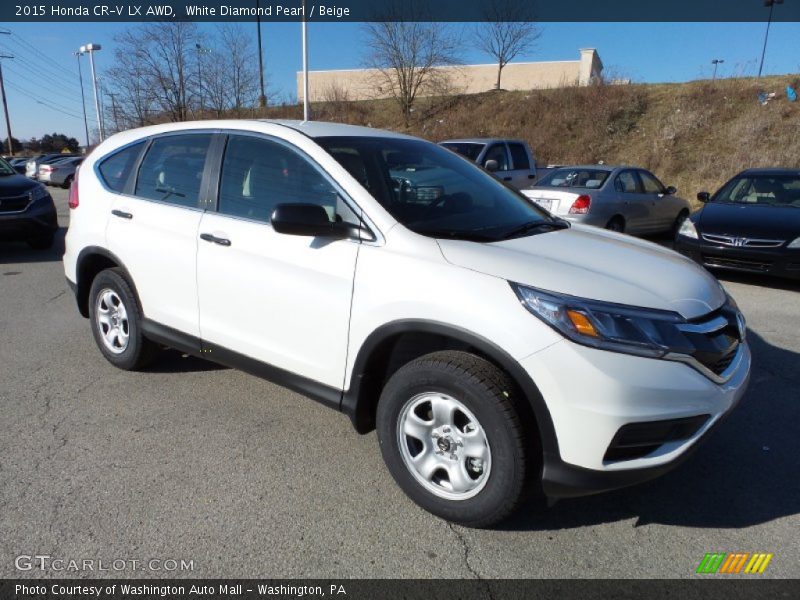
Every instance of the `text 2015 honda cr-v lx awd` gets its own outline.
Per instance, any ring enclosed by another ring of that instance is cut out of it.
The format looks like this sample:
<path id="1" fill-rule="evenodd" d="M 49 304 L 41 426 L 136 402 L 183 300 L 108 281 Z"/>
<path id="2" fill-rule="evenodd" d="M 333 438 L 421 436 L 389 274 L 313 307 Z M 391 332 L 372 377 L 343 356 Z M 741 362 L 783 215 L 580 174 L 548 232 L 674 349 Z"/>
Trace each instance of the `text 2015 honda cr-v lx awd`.
<path id="1" fill-rule="evenodd" d="M 600 492 L 651 479 L 676 465 L 743 395 L 751 368 L 744 321 L 734 301 L 709 274 L 690 260 L 664 248 L 615 233 L 568 223 L 549 214 L 468 161 L 427 141 L 373 129 L 313 122 L 214 121 L 163 125 L 120 133 L 101 144 L 84 162 L 70 192 L 71 213 L 64 264 L 67 278 L 103 356 L 118 368 L 139 370 L 165 345 L 260 375 L 346 413 L 360 433 L 375 429 L 388 470 L 411 499 L 436 515 L 471 526 L 488 526 L 509 515 L 531 491 L 553 499 Z"/>

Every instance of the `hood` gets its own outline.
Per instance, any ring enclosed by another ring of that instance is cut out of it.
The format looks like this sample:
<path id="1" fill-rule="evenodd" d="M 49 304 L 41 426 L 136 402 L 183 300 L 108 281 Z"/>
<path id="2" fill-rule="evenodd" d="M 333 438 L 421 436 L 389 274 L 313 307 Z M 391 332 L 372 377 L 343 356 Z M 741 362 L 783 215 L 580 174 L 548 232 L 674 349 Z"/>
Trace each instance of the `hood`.
<path id="1" fill-rule="evenodd" d="M 456 240 L 437 240 L 447 261 L 455 265 L 541 289 L 596 300 L 677 312 L 687 319 L 698 317 L 718 308 L 725 302 L 725 294 L 719 283 L 703 268 L 675 252 L 649 242 L 591 227 L 575 225 L 569 229 L 487 244 Z"/>
<path id="2" fill-rule="evenodd" d="M 800 236 L 800 207 L 781 207 L 753 204 L 711 202 L 705 205 L 698 215 L 697 222 L 701 233 L 705 233 L 762 239 L 780 239 L 790 241 Z"/>
<path id="3" fill-rule="evenodd" d="M 22 175 L 16 173 L 12 175 L 0 175 L 0 198 L 20 196 L 29 192 L 40 184 Z"/>

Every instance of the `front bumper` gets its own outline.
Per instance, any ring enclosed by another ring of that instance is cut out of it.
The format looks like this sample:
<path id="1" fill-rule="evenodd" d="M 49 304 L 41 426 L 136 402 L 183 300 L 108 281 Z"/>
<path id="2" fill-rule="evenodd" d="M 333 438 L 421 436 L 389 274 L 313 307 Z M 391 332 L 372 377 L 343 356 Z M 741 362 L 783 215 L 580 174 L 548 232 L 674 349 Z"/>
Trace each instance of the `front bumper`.
<path id="1" fill-rule="evenodd" d="M 665 360 L 650 359 L 588 348 L 565 340 L 522 360 L 521 364 L 536 383 L 550 411 L 558 448 L 544 448 L 543 489 L 548 498 L 559 498 L 588 495 L 634 484 L 656 478 L 681 463 L 701 439 L 734 408 L 745 392 L 749 379 L 751 356 L 746 342 L 740 345 L 738 356 L 728 372 L 726 383 L 717 384 L 687 364 Z M 657 431 L 663 422 L 699 421 L 698 427 L 677 439 L 667 437 L 632 459 L 615 459 L 612 450 L 620 432 L 627 424 L 650 425 Z"/>
<path id="2" fill-rule="evenodd" d="M 688 257 L 709 269 L 715 269 L 742 272 L 764 274 L 785 278 L 800 279 L 800 249 L 787 249 L 783 248 L 769 249 L 757 249 L 717 245 L 705 241 L 679 236 L 675 243 L 675 250 Z"/>
<path id="3" fill-rule="evenodd" d="M 24 211 L 11 213 L 0 213 L 0 241 L 23 241 L 42 236 L 51 235 L 58 229 L 58 225 L 56 209 L 52 199 L 48 197 L 30 205 Z"/>

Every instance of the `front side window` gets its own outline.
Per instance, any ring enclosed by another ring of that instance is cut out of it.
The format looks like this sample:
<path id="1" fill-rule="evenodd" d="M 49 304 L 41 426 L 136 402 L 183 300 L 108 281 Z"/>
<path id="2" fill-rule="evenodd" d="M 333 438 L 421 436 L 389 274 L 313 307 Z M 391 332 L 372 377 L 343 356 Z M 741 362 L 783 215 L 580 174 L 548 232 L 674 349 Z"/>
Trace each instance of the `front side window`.
<path id="1" fill-rule="evenodd" d="M 763 176 L 743 177 L 732 180 L 713 198 L 714 202 L 750 204 L 796 207 L 800 207 L 800 175 L 778 175 L 774 176 Z"/>
<path id="2" fill-rule="evenodd" d="M 510 142 L 508 145 L 511 155 L 514 169 L 519 170 L 523 169 L 526 170 L 530 169 L 530 164 L 525 146 L 519 143 Z"/>
<path id="3" fill-rule="evenodd" d="M 597 189 L 603 185 L 608 177 L 609 172 L 605 170 L 588 168 L 573 168 L 562 168 L 553 170 L 546 175 L 537 183 L 537 187 L 561 187 L 574 188 Z"/>
<path id="4" fill-rule="evenodd" d="M 357 222 L 333 186 L 307 159 L 283 144 L 270 140 L 253 136 L 231 135 L 228 140 L 223 160 L 219 190 L 218 211 L 222 214 L 264 222 L 269 222 L 276 205 L 283 203 L 309 203 L 323 206 L 332 222 L 340 219 Z"/>
<path id="5" fill-rule="evenodd" d="M 122 193 L 145 142 L 141 141 L 131 145 L 115 153 L 99 162 L 98 169 L 102 180 L 108 188 L 115 192 Z"/>
<path id="6" fill-rule="evenodd" d="M 644 193 L 651 194 L 664 194 L 664 187 L 660 181 L 647 171 L 639 171 L 639 175 L 641 179 L 644 191 Z"/>
<path id="7" fill-rule="evenodd" d="M 481 169 L 437 145 L 413 138 L 349 137 L 320 137 L 315 140 L 359 181 L 363 186 L 395 219 L 411 230 L 426 236 L 477 241 L 496 241 L 549 230 L 563 226 L 562 222 L 552 217 Z"/>
<path id="8" fill-rule="evenodd" d="M 173 135 L 155 138 L 147 151 L 139 170 L 135 191 L 135 195 L 143 198 L 165 202 L 186 207 L 197 207 L 198 205 L 206 156 L 211 142 L 212 134 L 195 134 Z"/>
<path id="9" fill-rule="evenodd" d="M 493 144 L 487 151 L 483 159 L 484 165 L 490 160 L 495 160 L 498 166 L 497 171 L 505 171 L 509 170 L 509 163 L 507 150 L 504 144 Z"/>
<path id="10" fill-rule="evenodd" d="M 481 143 L 467 142 L 450 142 L 446 143 L 441 143 L 442 146 L 459 154 L 475 162 L 486 145 Z"/>

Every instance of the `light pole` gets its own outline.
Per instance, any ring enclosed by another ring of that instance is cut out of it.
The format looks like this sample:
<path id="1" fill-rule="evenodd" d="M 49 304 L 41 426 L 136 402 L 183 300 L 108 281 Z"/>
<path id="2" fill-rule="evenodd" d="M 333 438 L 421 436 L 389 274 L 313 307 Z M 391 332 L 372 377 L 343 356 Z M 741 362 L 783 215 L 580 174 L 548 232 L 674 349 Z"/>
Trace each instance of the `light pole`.
<path id="1" fill-rule="evenodd" d="M 714 59 L 710 62 L 714 65 L 712 80 L 713 82 L 716 78 L 717 70 L 718 65 L 724 63 L 724 59 Z"/>
<path id="2" fill-rule="evenodd" d="M 308 82 L 308 62 L 307 39 L 307 21 L 305 12 L 306 6 L 305 0 L 303 0 L 302 7 L 302 41 L 303 85 L 303 121 L 309 121 L 309 104 L 308 91 L 309 87 Z"/>
<path id="3" fill-rule="evenodd" d="M 783 4 L 783 0 L 764 0 L 764 6 L 769 8 L 769 15 L 765 35 L 764 42 L 758 75 L 759 80 L 762 74 L 765 57 L 765 55 L 769 33 L 773 13 L 774 5 L 779 4 Z"/>
<path id="4" fill-rule="evenodd" d="M 90 144 L 87 115 L 85 103 L 85 96 L 83 84 L 81 63 L 80 59 L 83 53 L 79 51 L 72 53 L 77 57 L 79 76 L 81 94 L 84 125 L 85 127 L 86 144 L 87 150 Z"/>
<path id="5" fill-rule="evenodd" d="M 262 45 L 260 9 L 260 1 L 256 0 L 257 32 L 258 59 L 259 65 L 260 91 L 259 100 L 259 106 L 262 108 L 266 107 L 266 102 L 264 78 L 263 56 Z"/>
<path id="6" fill-rule="evenodd" d="M 96 114 L 100 141 L 102 142 L 105 136 L 100 106 L 100 104 L 94 60 L 93 56 L 95 52 L 101 50 L 101 45 L 91 43 L 80 47 L 80 52 L 89 54 L 94 95 Z"/>

